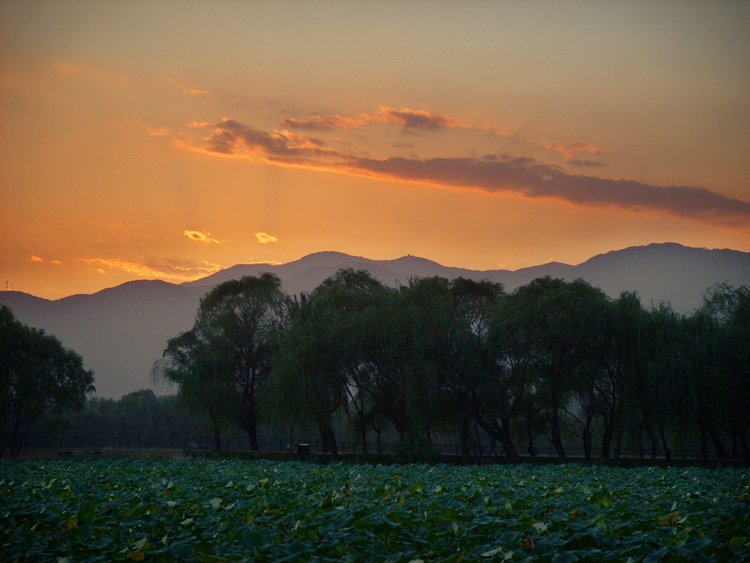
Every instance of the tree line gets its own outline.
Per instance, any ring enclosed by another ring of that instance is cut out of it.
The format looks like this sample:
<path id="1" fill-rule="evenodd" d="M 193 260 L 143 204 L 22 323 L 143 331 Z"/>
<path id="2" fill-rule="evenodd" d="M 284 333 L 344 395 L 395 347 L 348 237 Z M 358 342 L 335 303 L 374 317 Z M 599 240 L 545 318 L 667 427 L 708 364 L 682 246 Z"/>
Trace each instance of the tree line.
<path id="1" fill-rule="evenodd" d="M 719 458 L 750 458 L 747 440 L 750 410 L 750 290 L 718 284 L 708 290 L 702 307 L 687 315 L 676 314 L 667 303 L 646 309 L 636 293 L 624 292 L 615 300 L 583 281 L 538 278 L 508 294 L 498 282 L 415 277 L 397 288 L 387 287 L 367 272 L 344 269 L 331 276 L 311 292 L 292 298 L 283 292 L 280 278 L 270 273 L 222 283 L 202 298 L 193 328 L 171 339 L 154 369 L 154 377 L 177 384 L 179 402 L 207 415 L 212 424 L 215 449 L 221 449 L 221 430 L 228 422 L 245 431 L 252 449 L 258 449 L 258 425 L 293 425 L 317 429 L 324 451 L 337 455 L 336 420 L 345 419 L 367 453 L 369 438 L 395 431 L 401 452 L 430 452 L 436 436 L 458 435 L 463 453 L 470 453 L 479 428 L 516 463 L 523 448 L 533 455 L 538 441 L 548 441 L 562 460 L 579 444 L 586 458 L 617 456 L 624 444 L 641 443 L 669 459 L 680 444 L 698 448 L 704 460 L 712 449 Z"/>
<path id="2" fill-rule="evenodd" d="M 0 458 L 6 444 L 12 458 L 16 458 L 30 434 L 36 429 L 49 433 L 59 430 L 63 422 L 61 416 L 65 411 L 80 410 L 84 407 L 87 395 L 94 391 L 94 373 L 84 369 L 82 358 L 74 351 L 64 348 L 58 339 L 42 330 L 29 327 L 16 320 L 9 307 L 2 305 L 0 309 Z"/>

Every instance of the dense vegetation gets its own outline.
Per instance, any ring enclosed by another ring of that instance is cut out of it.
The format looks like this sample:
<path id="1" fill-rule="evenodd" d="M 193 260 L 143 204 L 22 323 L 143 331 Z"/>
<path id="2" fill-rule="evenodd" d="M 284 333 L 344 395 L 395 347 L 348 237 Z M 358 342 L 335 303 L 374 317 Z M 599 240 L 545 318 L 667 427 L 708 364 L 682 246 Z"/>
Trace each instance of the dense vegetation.
<path id="1" fill-rule="evenodd" d="M 750 556 L 748 516 L 750 505 L 750 483 L 745 469 L 617 469 L 574 465 L 461 467 L 433 466 L 360 466 L 257 462 L 57 461 L 0 464 L 0 561 L 57 561 L 63 563 L 107 561 L 197 561 L 208 563 L 231 561 L 431 562 L 512 561 L 570 563 L 574 561 L 747 561 Z"/>
<path id="2" fill-rule="evenodd" d="M 613 300 L 585 282 L 540 278 L 507 294 L 499 284 L 462 279 L 414 278 L 399 288 L 388 288 L 364 271 L 340 270 L 310 293 L 291 300 L 272 273 L 229 281 L 216 287 L 202 299 L 193 329 L 170 340 L 162 358 L 154 367 L 154 376 L 177 385 L 177 397 L 158 397 L 146 389 L 119 399 L 84 399 L 92 389 L 93 375 L 82 368 L 81 358 L 41 331 L 21 325 L 4 306 L 0 320 L 2 441 L 16 457 L 23 442 L 38 446 L 139 447 L 209 447 L 204 437 L 209 427 L 214 450 L 237 442 L 237 432 L 244 434 L 249 450 L 293 448 L 294 439 L 316 435 L 322 450 L 335 456 L 347 440 L 347 451 L 393 451 L 410 455 L 431 455 L 447 444 L 459 444 L 451 453 L 500 453 L 515 462 L 542 449 L 557 456 L 618 457 L 624 454 L 749 459 L 747 436 L 750 418 L 750 290 L 719 285 L 709 289 L 703 306 L 689 315 L 678 315 L 665 304 L 646 309 L 632 292 Z"/>
<path id="3" fill-rule="evenodd" d="M 498 444 L 510 459 L 517 462 L 522 445 L 533 455 L 539 439 L 548 441 L 562 460 L 579 444 L 586 458 L 617 456 L 625 448 L 650 448 L 652 454 L 671 458 L 675 449 L 698 446 L 703 458 L 750 458 L 747 440 L 750 410 L 750 290 L 717 285 L 708 291 L 703 308 L 683 317 L 664 305 L 646 310 L 636 294 L 626 292 L 614 300 L 585 282 L 540 278 L 507 294 L 499 284 L 462 279 L 414 278 L 400 288 L 388 288 L 365 271 L 341 270 L 310 293 L 293 300 L 283 293 L 280 280 L 271 274 L 221 283 L 202 300 L 194 328 L 170 340 L 163 359 L 155 367 L 156 375 L 178 384 L 181 402 L 210 416 L 214 431 L 214 448 L 221 449 L 221 428 L 229 422 L 246 432 L 252 449 L 257 449 L 259 424 L 294 425 L 317 429 L 324 451 L 338 454 L 336 427 L 343 418 L 360 439 L 362 450 L 367 451 L 368 439 L 389 430 L 397 435 L 400 451 L 430 453 L 436 436 L 457 435 L 463 454 L 473 451 L 480 432 Z"/>
<path id="4" fill-rule="evenodd" d="M 17 321 L 8 307 L 0 306 L 0 458 L 4 442 L 8 444 L 11 457 L 17 457 L 30 432 L 42 426 L 48 432 L 53 432 L 60 422 L 60 416 L 64 411 L 79 410 L 84 407 L 86 396 L 93 391 L 94 374 L 84 369 L 82 358 L 73 351 L 65 348 L 55 337 L 37 329 L 31 328 Z"/>

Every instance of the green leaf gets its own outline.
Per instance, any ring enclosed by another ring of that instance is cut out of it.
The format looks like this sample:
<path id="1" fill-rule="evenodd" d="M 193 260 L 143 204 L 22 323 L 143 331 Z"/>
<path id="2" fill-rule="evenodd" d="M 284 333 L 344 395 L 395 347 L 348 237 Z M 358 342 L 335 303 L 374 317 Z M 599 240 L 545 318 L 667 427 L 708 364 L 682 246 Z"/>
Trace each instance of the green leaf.
<path id="1" fill-rule="evenodd" d="M 591 495 L 590 500 L 602 508 L 607 509 L 612 506 L 612 497 L 610 493 L 607 489 L 602 489 L 602 490 Z"/>
<path id="2" fill-rule="evenodd" d="M 147 538 L 143 538 L 135 543 L 134 546 L 135 549 L 144 551 L 149 548 L 148 547 L 148 542 Z"/>

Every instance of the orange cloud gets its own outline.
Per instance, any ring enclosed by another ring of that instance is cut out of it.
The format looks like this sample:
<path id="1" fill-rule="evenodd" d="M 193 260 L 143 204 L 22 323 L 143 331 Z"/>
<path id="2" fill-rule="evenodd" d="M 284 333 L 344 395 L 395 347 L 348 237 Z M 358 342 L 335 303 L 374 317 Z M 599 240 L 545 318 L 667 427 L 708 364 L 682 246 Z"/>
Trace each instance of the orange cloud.
<path id="1" fill-rule="evenodd" d="M 255 235 L 257 239 L 261 244 L 265 244 L 273 242 L 277 242 L 278 240 L 276 237 L 263 232 L 256 232 Z"/>
<path id="2" fill-rule="evenodd" d="M 654 186 L 627 179 L 611 179 L 566 173 L 560 166 L 540 163 L 532 158 L 501 155 L 488 155 L 481 159 L 472 157 L 452 157 L 421 159 L 415 157 L 376 159 L 341 153 L 333 149 L 316 146 L 304 137 L 276 131 L 272 135 L 225 117 L 211 137 L 204 138 L 205 146 L 187 148 L 226 157 L 254 157 L 276 165 L 329 170 L 349 174 L 457 188 L 477 189 L 490 193 L 514 193 L 528 199 L 551 198 L 582 206 L 601 208 L 617 208 L 633 212 L 648 211 L 695 219 L 708 223 L 735 226 L 750 224 L 750 203 L 730 198 L 703 188 L 688 186 Z M 580 142 L 569 146 L 550 143 L 548 149 L 571 154 L 578 152 L 600 154 L 605 151 Z"/>
<path id="3" fill-rule="evenodd" d="M 170 134 L 168 130 L 162 128 L 155 130 L 149 127 L 146 127 L 146 130 L 149 131 L 149 135 L 153 137 L 165 137 L 170 135 L 168 134 Z"/>
<path id="4" fill-rule="evenodd" d="M 187 127 L 194 128 L 203 128 L 211 126 L 212 124 L 208 122 L 200 122 L 194 121 L 188 124 L 187 123 Z"/>
<path id="5" fill-rule="evenodd" d="M 226 241 L 220 241 L 210 237 L 210 233 L 203 231 L 198 231 L 186 230 L 182 233 L 190 239 L 195 241 L 211 243 L 216 243 L 220 244 Z"/>
<path id="6" fill-rule="evenodd" d="M 296 134 L 286 130 L 279 131 L 275 129 L 272 137 L 279 139 L 282 138 L 294 143 L 299 147 L 307 146 L 309 148 L 315 146 L 321 146 L 326 143 L 321 139 L 313 137 L 309 137 L 301 134 Z"/>
<path id="7" fill-rule="evenodd" d="M 286 132 L 276 131 L 272 134 L 252 128 L 229 118 L 224 118 L 218 125 L 212 136 L 204 138 L 205 145 L 201 148 L 193 148 L 196 150 L 228 156 L 272 156 L 286 158 L 297 158 L 311 156 L 339 156 L 337 152 L 333 149 L 321 147 L 322 141 Z"/>
<path id="8" fill-rule="evenodd" d="M 583 142 L 574 142 L 569 145 L 544 141 L 537 145 L 548 150 L 563 153 L 566 163 L 576 166 L 600 167 L 605 165 L 600 162 L 578 158 L 576 153 L 601 154 L 606 154 L 609 152 Z"/>
<path id="9" fill-rule="evenodd" d="M 45 261 L 41 258 L 37 256 L 32 254 L 27 259 L 33 262 L 43 262 Z"/>
<path id="10" fill-rule="evenodd" d="M 606 154 L 608 151 L 589 145 L 583 142 L 574 142 L 569 146 L 574 150 L 580 152 L 587 152 L 591 154 Z"/>
<path id="11" fill-rule="evenodd" d="M 223 269 L 220 265 L 204 262 L 199 264 L 188 260 L 176 259 L 149 259 L 139 262 L 114 258 L 112 259 L 94 258 L 96 259 L 78 259 L 77 261 L 90 265 L 102 274 L 106 273 L 103 268 L 117 269 L 135 274 L 140 277 L 163 279 L 169 279 L 181 281 L 189 281 L 201 278 Z"/>
<path id="12" fill-rule="evenodd" d="M 481 132 L 482 135 L 503 136 L 508 136 L 511 134 L 505 130 L 501 130 L 495 127 L 485 127 Z"/>
<path id="13" fill-rule="evenodd" d="M 58 260 L 51 260 L 50 262 L 51 264 L 60 265 L 62 264 L 62 262 Z"/>
<path id="14" fill-rule="evenodd" d="M 190 95 L 197 96 L 209 96 L 213 95 L 210 92 L 202 90 L 191 88 L 183 87 L 182 90 L 186 93 Z"/>
<path id="15" fill-rule="evenodd" d="M 378 112 L 379 120 L 389 123 L 397 123 L 403 125 L 404 129 L 433 130 L 445 128 L 462 128 L 466 127 L 458 121 L 448 116 L 437 114 L 433 114 L 425 110 L 413 110 L 408 108 L 404 108 L 398 111 L 389 107 L 381 107 Z"/>
<path id="16" fill-rule="evenodd" d="M 351 130 L 362 126 L 372 120 L 372 118 L 362 113 L 362 117 L 355 118 L 349 117 L 343 117 L 339 115 L 323 115 L 317 114 L 306 120 L 301 119 L 283 118 L 280 121 L 283 126 L 306 130 L 319 130 L 323 131 L 342 130 Z"/>
<path id="17" fill-rule="evenodd" d="M 168 82 L 178 87 L 185 93 L 189 95 L 198 96 L 212 96 L 212 93 L 207 91 L 188 87 L 182 85 L 176 81 L 170 78 L 166 78 Z"/>
<path id="18" fill-rule="evenodd" d="M 298 129 L 327 131 L 356 129 L 372 122 L 385 123 L 393 123 L 402 125 L 405 130 L 433 130 L 445 128 L 464 128 L 465 126 L 457 120 L 448 116 L 432 113 L 425 110 L 414 110 L 407 108 L 399 110 L 389 107 L 381 106 L 375 115 L 361 113 L 354 117 L 347 117 L 336 114 L 334 115 L 316 114 L 307 119 L 281 118 L 280 123 L 285 126 Z"/>

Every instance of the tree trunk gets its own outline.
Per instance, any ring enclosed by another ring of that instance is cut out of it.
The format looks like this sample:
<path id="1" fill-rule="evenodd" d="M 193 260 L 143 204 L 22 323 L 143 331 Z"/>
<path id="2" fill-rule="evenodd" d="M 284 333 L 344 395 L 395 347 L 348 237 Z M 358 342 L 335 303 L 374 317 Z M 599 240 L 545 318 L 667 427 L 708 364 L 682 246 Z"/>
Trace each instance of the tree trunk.
<path id="1" fill-rule="evenodd" d="M 605 425 L 603 430 L 602 441 L 602 445 L 601 452 L 602 458 L 608 459 L 610 456 L 612 441 L 614 433 L 614 425 L 609 423 L 605 418 Z"/>
<path id="2" fill-rule="evenodd" d="M 328 428 L 328 432 L 329 436 L 328 439 L 328 443 L 331 455 L 335 459 L 338 455 L 338 449 L 334 431 L 331 425 L 329 423 Z"/>
<path id="3" fill-rule="evenodd" d="M 466 456 L 470 454 L 470 443 L 471 431 L 470 426 L 471 418 L 465 417 L 461 423 L 461 455 Z"/>
<path id="4" fill-rule="evenodd" d="M 723 445 L 720 434 L 713 425 L 711 422 L 708 426 L 708 434 L 711 440 L 715 447 L 719 460 L 726 460 L 727 456 L 726 451 Z"/>
<path id="5" fill-rule="evenodd" d="M 214 433 L 214 450 L 218 452 L 221 451 L 221 432 L 220 425 L 215 421 L 213 425 Z"/>
<path id="6" fill-rule="evenodd" d="M 14 460 L 17 459 L 20 453 L 26 433 L 22 429 L 23 423 L 24 423 L 20 409 L 17 412 L 10 437 L 10 458 Z"/>
<path id="7" fill-rule="evenodd" d="M 658 455 L 658 441 L 655 433 L 653 428 L 651 424 L 647 424 L 647 433 L 649 440 L 651 443 L 651 455 L 652 459 L 656 459 Z"/>
<path id="8" fill-rule="evenodd" d="M 498 440 L 502 445 L 507 456 L 513 464 L 519 464 L 520 460 L 510 432 L 510 425 L 509 420 L 503 420 L 501 426 L 494 421 L 488 423 L 476 414 L 476 420 L 480 427 L 492 437 Z"/>
<path id="9" fill-rule="evenodd" d="M 665 430 L 663 424 L 662 424 L 660 429 L 660 433 L 662 444 L 664 450 L 665 460 L 670 461 L 672 458 L 672 453 L 667 440 Z"/>
<path id="10" fill-rule="evenodd" d="M 366 423 L 365 425 L 363 421 L 361 429 L 362 451 L 364 455 L 368 453 L 367 436 L 367 428 Z"/>
<path id="11" fill-rule="evenodd" d="M 242 427 L 248 436 L 251 451 L 259 451 L 259 444 L 257 434 L 257 424 L 255 420 L 249 418 L 243 421 Z"/>
<path id="12" fill-rule="evenodd" d="M 325 420 L 318 423 L 319 432 L 321 437 L 321 448 L 324 453 L 330 453 L 334 457 L 338 456 L 338 451 L 334 431 L 331 425 L 330 421 Z"/>
<path id="13" fill-rule="evenodd" d="M 321 441 L 321 453 L 328 453 L 330 449 L 328 442 L 329 436 L 327 429 L 327 424 L 324 422 L 317 422 L 318 429 Z"/>
<path id="14" fill-rule="evenodd" d="M 475 420 L 473 428 L 474 432 L 474 436 L 476 440 L 476 450 L 479 456 L 483 456 L 483 449 L 479 426 Z"/>
<path id="15" fill-rule="evenodd" d="M 559 412 L 557 408 L 553 407 L 549 416 L 550 434 L 550 439 L 555 448 L 556 452 L 561 460 L 566 460 L 567 456 L 562 442 L 559 417 Z"/>
<path id="16" fill-rule="evenodd" d="M 585 425 L 582 434 L 582 438 L 584 450 L 584 456 L 586 460 L 590 460 L 592 456 L 592 442 L 591 427 L 593 420 L 593 413 L 587 412 L 586 417 Z"/>
<path id="17" fill-rule="evenodd" d="M 534 434 L 530 425 L 527 425 L 528 447 L 528 452 L 531 457 L 535 457 L 536 453 L 536 448 L 534 447 L 534 443 L 536 435 Z"/>

